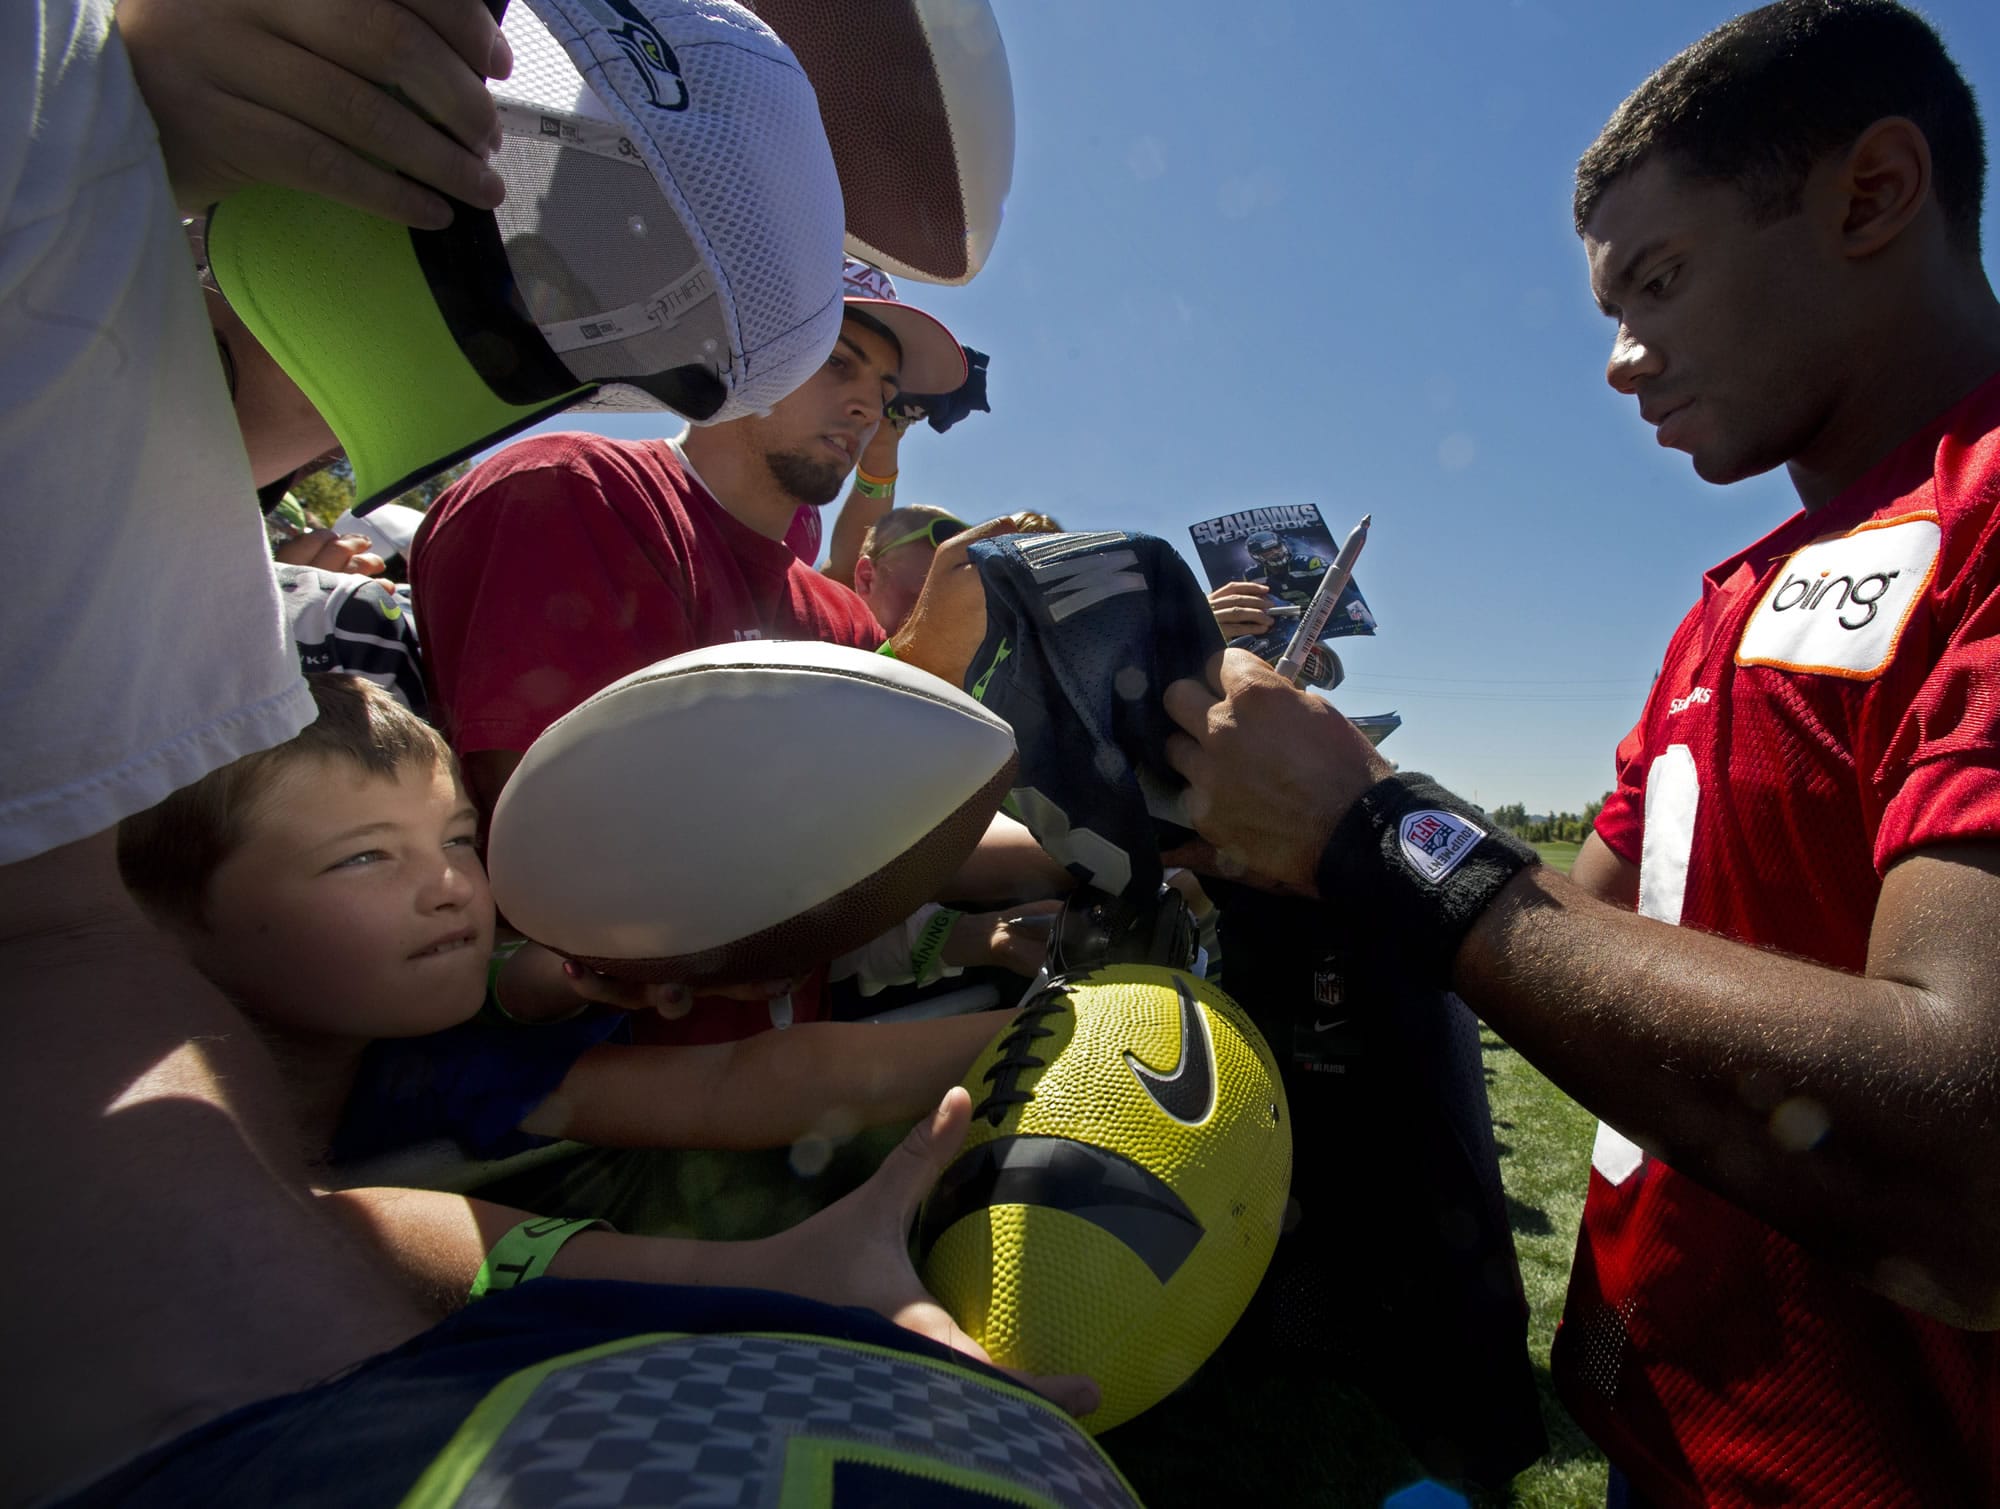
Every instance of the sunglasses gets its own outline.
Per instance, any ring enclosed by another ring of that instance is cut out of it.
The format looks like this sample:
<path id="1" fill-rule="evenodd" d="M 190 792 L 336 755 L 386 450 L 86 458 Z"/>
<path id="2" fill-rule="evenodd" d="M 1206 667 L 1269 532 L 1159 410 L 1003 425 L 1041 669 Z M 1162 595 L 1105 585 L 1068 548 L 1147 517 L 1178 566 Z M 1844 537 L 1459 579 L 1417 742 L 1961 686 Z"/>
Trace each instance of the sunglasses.
<path id="1" fill-rule="evenodd" d="M 873 553 L 877 559 L 904 545 L 923 540 L 936 548 L 956 535 L 967 530 L 970 526 L 949 516 L 932 519 L 921 527 L 877 547 Z"/>

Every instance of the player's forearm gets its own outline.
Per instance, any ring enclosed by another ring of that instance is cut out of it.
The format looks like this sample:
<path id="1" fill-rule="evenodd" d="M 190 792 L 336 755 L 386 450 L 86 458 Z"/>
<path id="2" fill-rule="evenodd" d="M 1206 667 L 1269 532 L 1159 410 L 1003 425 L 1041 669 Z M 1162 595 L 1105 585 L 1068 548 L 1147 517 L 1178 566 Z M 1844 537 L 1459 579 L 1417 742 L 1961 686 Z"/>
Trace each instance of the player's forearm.
<path id="1" fill-rule="evenodd" d="M 1461 995 L 1519 1051 L 1578 1101 L 1669 1163 L 1893 1298 L 1956 1325 L 2000 1329 L 2000 1100 L 1993 1073 L 2000 1051 L 1985 1011 L 1896 979 L 1859 977 L 1653 921 L 1600 903 L 1544 868 L 1519 876 L 1478 922 L 1459 953 L 1454 982 Z"/>

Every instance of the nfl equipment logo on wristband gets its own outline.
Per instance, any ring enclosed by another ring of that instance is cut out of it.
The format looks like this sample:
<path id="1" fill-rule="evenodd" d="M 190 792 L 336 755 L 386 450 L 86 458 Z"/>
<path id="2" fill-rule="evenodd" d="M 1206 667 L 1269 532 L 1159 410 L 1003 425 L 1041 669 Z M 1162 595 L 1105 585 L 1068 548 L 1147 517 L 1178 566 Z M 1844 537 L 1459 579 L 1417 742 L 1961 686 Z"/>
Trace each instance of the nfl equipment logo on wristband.
<path id="1" fill-rule="evenodd" d="M 1404 859 L 1422 878 L 1434 884 L 1444 881 L 1486 834 L 1486 830 L 1457 815 L 1437 809 L 1425 809 L 1404 815 L 1399 826 L 1400 847 Z"/>

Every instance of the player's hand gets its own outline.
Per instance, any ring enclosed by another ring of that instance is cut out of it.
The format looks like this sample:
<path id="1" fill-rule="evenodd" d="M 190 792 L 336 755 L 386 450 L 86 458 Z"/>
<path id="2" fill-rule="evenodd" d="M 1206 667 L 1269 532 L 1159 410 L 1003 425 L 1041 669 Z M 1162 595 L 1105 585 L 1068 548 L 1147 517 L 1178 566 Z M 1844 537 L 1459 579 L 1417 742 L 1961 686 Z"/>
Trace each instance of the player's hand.
<path id="1" fill-rule="evenodd" d="M 968 666 L 986 633 L 986 602 L 983 582 L 967 551 L 973 542 L 1016 532 L 1013 520 L 1005 515 L 954 536 L 937 549 L 921 593 L 908 618 L 892 639 L 897 658 L 962 687 Z"/>
<path id="2" fill-rule="evenodd" d="M 1247 651 L 1230 650 L 1210 669 L 1212 687 L 1190 680 L 1175 681 L 1165 690 L 1165 709 L 1183 731 L 1168 739 L 1167 759 L 1188 782 L 1186 806 L 1196 831 L 1214 848 L 1217 872 L 1313 895 L 1316 864 L 1334 828 L 1356 798 L 1392 771 L 1363 735 L 1329 703 L 1296 688 Z"/>
<path id="3" fill-rule="evenodd" d="M 236 189 L 261 181 L 310 192 L 401 223 L 435 229 L 450 224 L 451 209 L 434 189 L 484 209 L 498 205 L 505 189 L 485 159 L 500 143 L 498 116 L 481 77 L 505 77 L 513 63 L 504 36 L 480 0 L 119 0 L 115 15 L 139 88 L 155 121 L 177 203 L 194 214 Z"/>
<path id="4" fill-rule="evenodd" d="M 797 1226 L 764 1241 L 763 1257 L 780 1263 L 780 1287 L 827 1303 L 868 1307 L 914 1332 L 988 1364 L 992 1359 L 922 1287 L 908 1253 L 908 1234 L 924 1197 L 962 1145 L 970 1120 L 971 1099 L 963 1087 L 952 1087 L 934 1114 L 916 1126 L 869 1180 L 851 1194 Z M 1094 1382 L 1079 1375 L 1037 1376 L 1006 1369 L 1015 1378 L 1077 1416 L 1091 1413 L 1101 1400 Z"/>
<path id="5" fill-rule="evenodd" d="M 687 1015 L 696 998 L 722 998 L 741 1001 L 765 1002 L 789 995 L 802 983 L 802 977 L 787 979 L 701 987 L 698 991 L 676 983 L 625 980 L 602 974 L 574 960 L 563 960 L 562 973 L 572 992 L 584 1002 L 637 1012 L 653 1012 L 670 1021 Z"/>
<path id="6" fill-rule="evenodd" d="M 954 925 L 940 952 L 945 963 L 961 967 L 1002 966 L 1030 980 L 1038 974 L 1046 957 L 1055 919 L 1064 904 L 1058 900 L 1045 900 L 986 913 L 963 915 Z"/>
<path id="7" fill-rule="evenodd" d="M 285 541 L 273 549 L 273 560 L 283 564 L 310 566 L 336 573 L 379 576 L 386 570 L 384 560 L 374 552 L 375 546 L 365 535 L 335 534 L 327 528 L 317 528 Z"/>
<path id="8" fill-rule="evenodd" d="M 1274 598 L 1267 584 L 1233 580 L 1216 588 L 1207 595 L 1224 640 L 1266 633 L 1275 621 L 1270 610 Z"/>

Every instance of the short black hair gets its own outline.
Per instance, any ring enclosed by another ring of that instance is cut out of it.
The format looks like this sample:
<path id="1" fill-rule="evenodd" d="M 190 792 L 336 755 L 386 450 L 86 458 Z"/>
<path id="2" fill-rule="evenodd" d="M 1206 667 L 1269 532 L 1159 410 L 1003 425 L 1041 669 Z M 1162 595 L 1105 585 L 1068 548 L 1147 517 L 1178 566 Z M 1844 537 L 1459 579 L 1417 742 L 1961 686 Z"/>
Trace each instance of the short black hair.
<path id="1" fill-rule="evenodd" d="M 1610 186 L 1657 154 L 1697 177 L 1728 182 L 1746 193 L 1754 218 L 1767 223 L 1798 212 L 1807 175 L 1825 156 L 1848 148 L 1872 123 L 1892 115 L 1908 118 L 1924 132 L 1932 154 L 1934 193 L 1955 244 L 1978 255 L 1986 160 L 1983 131 L 1973 92 L 1928 21 L 1894 0 L 1778 0 L 1727 22 L 1675 56 L 1622 103 L 1578 162 L 1573 210 L 1579 235 Z"/>

